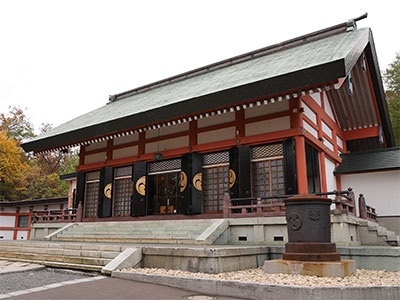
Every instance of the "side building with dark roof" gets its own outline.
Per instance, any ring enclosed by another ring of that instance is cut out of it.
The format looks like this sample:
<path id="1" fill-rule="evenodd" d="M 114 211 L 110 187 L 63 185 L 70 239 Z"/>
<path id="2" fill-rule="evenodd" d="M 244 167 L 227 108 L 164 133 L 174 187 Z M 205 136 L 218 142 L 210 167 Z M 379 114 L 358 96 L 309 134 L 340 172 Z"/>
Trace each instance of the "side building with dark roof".
<path id="1" fill-rule="evenodd" d="M 23 144 L 24 151 L 36 153 L 67 150 L 72 147 L 80 147 L 80 159 L 77 171 L 76 200 L 70 205 L 77 207 L 81 202 L 84 221 L 219 218 L 226 216 L 225 194 L 245 205 L 260 197 L 265 205 L 263 212 L 281 213 L 283 195 L 328 192 L 347 188 L 333 170 L 343 162 L 341 155 L 366 150 L 384 149 L 395 145 L 372 35 L 370 28 L 357 29 L 355 21 L 346 22 L 284 42 L 247 53 L 141 87 L 111 96 L 107 104 L 57 127 Z"/>
<path id="2" fill-rule="evenodd" d="M 393 147 L 391 148 L 342 154 L 342 161 L 336 169 L 334 173 L 339 177 L 342 185 L 352 187 L 357 195 L 362 194 L 370 205 L 376 209 L 379 223 L 388 229 L 395 232 L 400 236 L 400 147 Z"/>

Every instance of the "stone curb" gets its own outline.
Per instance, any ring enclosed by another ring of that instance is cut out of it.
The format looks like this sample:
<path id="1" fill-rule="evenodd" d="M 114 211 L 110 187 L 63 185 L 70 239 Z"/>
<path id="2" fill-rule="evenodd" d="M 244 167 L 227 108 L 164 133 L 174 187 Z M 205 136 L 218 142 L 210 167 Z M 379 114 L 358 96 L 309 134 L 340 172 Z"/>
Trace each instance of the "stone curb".
<path id="1" fill-rule="evenodd" d="M 33 265 L 35 266 L 27 267 L 21 267 L 20 269 L 4 271 L 0 271 L 0 275 L 10 274 L 15 273 L 31 271 L 34 271 L 43 269 L 46 267 L 43 265 Z"/>
<path id="2" fill-rule="evenodd" d="M 201 293 L 205 292 L 210 295 L 236 297 L 247 299 L 278 299 L 283 300 L 287 299 L 306 300 L 321 300 L 332 299 L 355 300 L 397 299 L 400 299 L 400 286 L 346 287 L 306 287 L 296 286 L 274 285 L 233 281 L 223 281 L 206 279 L 144 274 L 128 272 L 114 271 L 112 277 L 149 283 L 164 285 L 172 287 L 180 288 L 191 291 Z"/>
<path id="3" fill-rule="evenodd" d="M 93 281 L 106 278 L 108 278 L 104 276 L 95 276 L 97 277 L 92 277 L 88 278 L 78 279 L 67 281 L 56 283 L 51 284 L 43 286 L 24 290 L 16 291 L 5 294 L 0 294 L 0 299 L 4 299 L 16 296 L 42 291 L 67 285 L 77 284 L 79 283 Z"/>

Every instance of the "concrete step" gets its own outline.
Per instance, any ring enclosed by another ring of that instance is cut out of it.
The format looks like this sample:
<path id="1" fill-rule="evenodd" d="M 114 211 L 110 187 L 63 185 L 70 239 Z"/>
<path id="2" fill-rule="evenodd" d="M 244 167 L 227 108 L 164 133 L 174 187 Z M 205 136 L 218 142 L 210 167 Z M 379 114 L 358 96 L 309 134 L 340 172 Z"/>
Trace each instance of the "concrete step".
<path id="1" fill-rule="evenodd" d="M 3 257 L 2 258 L 0 254 L 0 260 L 3 259 L 9 261 L 15 261 L 28 263 L 32 263 L 39 264 L 51 267 L 62 268 L 79 270 L 90 271 L 101 272 L 103 266 L 91 265 L 78 264 L 62 262 L 48 261 L 34 260 L 17 258 Z"/>
<path id="2" fill-rule="evenodd" d="M 55 255 L 45 254 L 30 253 L 22 252 L 0 252 L 0 257 L 7 258 L 21 259 L 25 259 L 35 261 L 47 261 L 63 263 L 76 264 L 91 265 L 100 266 L 104 266 L 113 259 L 84 257 L 72 256 Z"/>

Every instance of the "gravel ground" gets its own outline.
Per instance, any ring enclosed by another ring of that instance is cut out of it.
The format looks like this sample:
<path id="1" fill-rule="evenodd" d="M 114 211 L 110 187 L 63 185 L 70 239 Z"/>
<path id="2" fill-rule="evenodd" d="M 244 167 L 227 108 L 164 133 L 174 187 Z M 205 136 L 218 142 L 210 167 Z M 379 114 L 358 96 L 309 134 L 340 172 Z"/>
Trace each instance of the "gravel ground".
<path id="1" fill-rule="evenodd" d="M 261 283 L 299 286 L 318 287 L 347 286 L 400 286 L 400 272 L 392 272 L 377 270 L 365 270 L 361 269 L 356 271 L 353 275 L 348 276 L 344 278 L 336 277 L 322 277 L 298 275 L 280 274 L 265 274 L 261 266 L 260 268 L 256 268 L 217 274 L 195 273 L 177 270 L 169 270 L 158 268 L 148 268 L 126 269 L 121 271 L 158 275 L 178 276 L 183 277 L 222 280 L 230 280 Z"/>
<path id="2" fill-rule="evenodd" d="M 92 275 L 81 272 L 78 272 L 66 270 L 44 269 L 43 270 L 23 272 L 8 274 L 0 275 L 0 294 L 6 294 L 11 292 L 18 291 L 60 282 L 84 278 Z"/>

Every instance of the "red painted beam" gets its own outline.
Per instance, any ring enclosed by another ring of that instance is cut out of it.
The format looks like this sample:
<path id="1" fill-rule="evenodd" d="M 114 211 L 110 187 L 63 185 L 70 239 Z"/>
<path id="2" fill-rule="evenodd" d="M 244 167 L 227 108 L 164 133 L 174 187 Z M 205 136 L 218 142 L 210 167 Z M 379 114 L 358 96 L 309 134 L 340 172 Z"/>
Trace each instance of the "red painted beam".
<path id="1" fill-rule="evenodd" d="M 378 126 L 374 126 L 376 127 L 373 127 L 358 129 L 346 131 L 343 132 L 344 136 L 344 139 L 348 141 L 348 140 L 363 139 L 363 138 L 378 137 L 379 135 L 379 131 Z"/>

